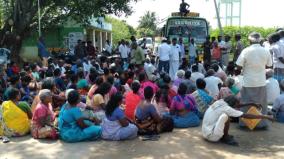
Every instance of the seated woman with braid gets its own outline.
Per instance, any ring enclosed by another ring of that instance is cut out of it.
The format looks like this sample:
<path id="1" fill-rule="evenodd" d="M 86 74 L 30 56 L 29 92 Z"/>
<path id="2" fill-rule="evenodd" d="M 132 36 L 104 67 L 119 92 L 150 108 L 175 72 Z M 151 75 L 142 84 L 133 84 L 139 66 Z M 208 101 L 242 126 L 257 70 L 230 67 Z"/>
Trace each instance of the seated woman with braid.
<path id="1" fill-rule="evenodd" d="M 136 109 L 135 116 L 135 122 L 139 129 L 138 134 L 141 135 L 149 135 L 158 134 L 164 132 L 170 132 L 174 129 L 173 121 L 171 118 L 167 117 L 160 117 L 155 107 L 152 103 L 152 99 L 154 95 L 154 93 L 153 89 L 149 86 L 144 89 L 144 95 L 145 99 L 142 101 L 140 103 Z"/>

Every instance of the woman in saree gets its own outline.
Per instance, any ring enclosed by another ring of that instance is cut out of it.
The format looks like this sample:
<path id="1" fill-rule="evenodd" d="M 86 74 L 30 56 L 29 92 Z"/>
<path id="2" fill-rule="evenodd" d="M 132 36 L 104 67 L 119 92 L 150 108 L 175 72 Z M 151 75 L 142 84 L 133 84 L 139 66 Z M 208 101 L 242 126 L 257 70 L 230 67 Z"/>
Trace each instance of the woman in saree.
<path id="1" fill-rule="evenodd" d="M 200 122 L 199 116 L 198 115 L 198 111 L 196 107 L 196 103 L 194 97 L 186 94 L 187 90 L 187 86 L 183 83 L 181 83 L 178 89 L 178 95 L 173 98 L 170 109 L 170 113 L 174 122 L 174 126 L 177 128 L 183 128 L 194 127 L 199 126 Z"/>
<path id="2" fill-rule="evenodd" d="M 32 117 L 32 113 L 30 108 L 28 104 L 24 102 L 18 102 L 21 98 L 20 92 L 19 90 L 15 88 L 11 88 L 7 93 L 8 97 L 9 100 L 2 103 L 2 106 L 0 106 L 0 136 L 4 136 L 13 137 L 23 136 L 29 133 L 30 131 L 30 120 Z"/>
<path id="3" fill-rule="evenodd" d="M 144 89 L 144 95 L 145 99 L 137 106 L 135 113 L 135 123 L 139 129 L 138 134 L 141 135 L 155 135 L 164 132 L 170 132 L 174 129 L 173 121 L 171 118 L 167 117 L 160 117 L 155 107 L 152 102 L 152 101 L 154 94 L 153 88 L 149 86 Z"/>
<path id="4" fill-rule="evenodd" d="M 39 97 L 41 102 L 38 104 L 33 115 L 31 127 L 31 130 L 33 138 L 38 139 L 57 139 L 58 137 L 58 133 L 53 123 L 55 119 L 55 115 L 50 104 L 52 101 L 52 94 L 50 90 L 46 89 L 39 91 Z"/>
<path id="5" fill-rule="evenodd" d="M 137 135 L 138 129 L 134 124 L 129 123 L 128 119 L 125 116 L 124 112 L 120 107 L 123 101 L 123 97 L 121 93 L 117 93 L 113 95 L 109 101 L 106 106 L 106 117 L 103 121 L 102 126 L 102 138 L 108 140 L 116 140 L 114 141 L 122 140 L 133 139 L 138 136 Z"/>
<path id="6" fill-rule="evenodd" d="M 202 118 L 203 118 L 203 116 L 205 112 L 209 106 L 210 105 L 214 102 L 214 101 L 213 97 L 209 96 L 208 92 L 205 90 L 206 86 L 206 82 L 202 79 L 197 79 L 196 83 L 197 89 L 196 91 L 192 93 L 192 95 L 194 98 L 196 102 L 198 111 L 199 111 L 199 117 Z"/>
<path id="7" fill-rule="evenodd" d="M 67 103 L 62 106 L 59 117 L 59 130 L 60 136 L 63 141 L 70 142 L 76 142 L 94 140 L 100 138 L 101 134 L 101 127 L 94 124 L 98 124 L 94 122 L 97 120 L 93 120 L 84 117 L 79 107 L 77 107 L 78 103 L 80 103 L 80 96 L 78 92 L 74 90 L 70 92 L 69 91 L 67 98 Z"/>

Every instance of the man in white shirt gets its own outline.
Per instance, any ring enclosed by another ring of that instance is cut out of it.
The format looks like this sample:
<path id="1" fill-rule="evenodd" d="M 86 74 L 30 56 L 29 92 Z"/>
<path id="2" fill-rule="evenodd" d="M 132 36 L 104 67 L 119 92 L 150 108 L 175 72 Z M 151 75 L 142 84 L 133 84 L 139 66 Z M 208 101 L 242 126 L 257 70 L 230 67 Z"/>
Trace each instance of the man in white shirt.
<path id="1" fill-rule="evenodd" d="M 225 37 L 225 41 L 223 49 L 225 49 L 221 51 L 222 55 L 222 64 L 227 67 L 229 62 L 229 54 L 231 50 L 232 46 L 230 40 L 231 37 L 227 35 Z"/>
<path id="2" fill-rule="evenodd" d="M 180 65 L 179 60 L 180 62 L 180 48 L 178 44 L 177 46 L 177 39 L 175 38 L 173 38 L 171 47 L 170 58 L 170 67 L 169 74 L 172 80 L 175 80 L 176 74 Z"/>
<path id="3" fill-rule="evenodd" d="M 272 61 L 271 56 L 268 50 L 262 47 L 260 44 L 262 38 L 259 33 L 254 32 L 249 35 L 249 38 L 251 45 L 243 50 L 236 63 L 239 70 L 243 69 L 243 87 L 241 91 L 241 103 L 257 103 L 261 104 L 262 108 L 262 114 L 267 114 L 267 103 L 266 80 L 266 67 L 272 67 Z M 267 128 L 267 122 L 263 119 L 257 126 L 257 128 Z M 245 112 L 250 108 L 242 108 L 241 111 Z M 244 126 L 244 123 L 240 121 L 240 126 Z"/>
<path id="4" fill-rule="evenodd" d="M 169 64 L 171 48 L 170 45 L 167 44 L 167 40 L 163 38 L 162 43 L 158 48 L 157 62 L 159 60 L 158 70 L 160 74 L 163 71 L 168 74 L 169 72 Z"/>
<path id="5" fill-rule="evenodd" d="M 280 95 L 280 91 L 279 82 L 275 79 L 273 77 L 273 73 L 274 73 L 272 69 L 268 69 L 270 70 L 267 70 L 266 75 L 267 80 L 266 81 L 267 97 L 268 104 L 273 104 L 276 98 Z"/>
<path id="6" fill-rule="evenodd" d="M 283 78 L 284 80 L 284 44 L 280 42 L 280 35 L 277 33 L 273 33 L 273 34 L 269 36 L 270 48 L 270 53 L 272 54 L 273 58 L 274 77 L 274 78 L 278 80 L 279 83 Z"/>
<path id="7" fill-rule="evenodd" d="M 192 69 L 191 79 L 195 86 L 196 84 L 197 79 L 204 79 L 205 77 L 203 74 L 198 71 L 198 66 L 196 65 L 192 65 L 191 71 Z"/>
<path id="8" fill-rule="evenodd" d="M 112 52 L 112 48 L 111 44 L 109 40 L 106 40 L 105 48 L 105 52 L 106 50 L 111 56 Z"/>
<path id="9" fill-rule="evenodd" d="M 181 53 L 181 57 L 182 59 L 186 58 L 185 55 L 185 45 L 183 44 L 183 40 L 180 36 L 179 40 L 179 44 L 181 51 L 180 55 Z"/>
<path id="10" fill-rule="evenodd" d="M 246 104 L 244 105 L 240 105 L 240 103 L 236 96 L 229 96 L 224 99 L 225 100 L 221 99 L 212 104 L 206 111 L 203 118 L 202 130 L 202 134 L 205 139 L 212 142 L 216 142 L 220 141 L 226 144 L 236 146 L 239 144 L 234 140 L 233 136 L 229 135 L 230 121 L 230 117 L 240 117 L 250 119 L 265 119 L 274 120 L 270 117 L 265 115 L 259 115 L 247 114 L 237 110 L 233 108 L 236 108 L 246 106 Z"/>
<path id="11" fill-rule="evenodd" d="M 128 60 L 128 56 L 129 50 L 127 46 L 126 45 L 125 41 L 123 40 L 121 40 L 121 45 L 119 47 L 119 51 L 123 62 L 127 62 Z"/>
<path id="12" fill-rule="evenodd" d="M 221 87 L 223 83 L 221 79 L 217 77 L 213 76 L 215 75 L 215 71 L 211 69 L 207 71 L 207 77 L 204 79 L 206 83 L 206 90 L 210 93 L 208 94 L 214 98 L 214 99 L 218 99 L 219 92 L 219 88 Z"/>
<path id="13" fill-rule="evenodd" d="M 144 69 L 147 75 L 148 79 L 156 72 L 156 67 L 154 66 L 155 62 L 155 60 L 153 59 L 149 60 L 151 59 L 147 58 L 144 64 Z"/>
<path id="14" fill-rule="evenodd" d="M 189 60 L 191 61 L 189 61 L 192 66 L 193 62 L 194 64 L 197 57 L 197 52 L 196 45 L 193 38 L 192 40 L 191 38 L 189 45 Z"/>

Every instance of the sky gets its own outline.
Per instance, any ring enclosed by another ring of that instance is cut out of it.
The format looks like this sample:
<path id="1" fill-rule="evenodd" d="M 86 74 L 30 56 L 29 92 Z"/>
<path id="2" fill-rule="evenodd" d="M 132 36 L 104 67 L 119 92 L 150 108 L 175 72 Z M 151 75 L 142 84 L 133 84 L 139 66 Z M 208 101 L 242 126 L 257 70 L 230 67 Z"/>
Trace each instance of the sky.
<path id="1" fill-rule="evenodd" d="M 273 27 L 279 27 L 284 26 L 283 10 L 282 9 L 284 4 L 284 0 L 242 0 L 242 20 L 241 25 L 244 26 L 248 25 L 250 26 Z M 139 17 L 143 16 L 146 11 L 156 12 L 159 18 L 159 19 L 163 19 L 169 16 L 173 12 L 179 12 L 179 5 L 182 0 L 141 0 L 136 3 L 132 3 L 133 11 L 134 11 L 132 15 L 128 17 L 119 17 L 120 19 L 128 21 L 127 23 L 137 28 L 138 24 Z M 199 12 L 201 17 L 203 17 L 207 19 L 212 27 L 216 29 L 217 25 L 216 14 L 213 0 L 184 0 L 191 5 L 190 10 L 193 12 Z M 235 14 L 238 14 L 239 9 L 236 5 Z M 221 10 L 221 16 L 225 14 L 224 10 Z M 224 22 L 223 20 L 222 25 L 225 26 Z"/>

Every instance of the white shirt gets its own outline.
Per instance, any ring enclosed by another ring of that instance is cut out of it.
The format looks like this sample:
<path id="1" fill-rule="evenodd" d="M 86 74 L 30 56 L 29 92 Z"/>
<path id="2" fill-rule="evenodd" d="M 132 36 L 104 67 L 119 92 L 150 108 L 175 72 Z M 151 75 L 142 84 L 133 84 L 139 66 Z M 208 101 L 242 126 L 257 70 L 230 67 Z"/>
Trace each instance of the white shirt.
<path id="1" fill-rule="evenodd" d="M 175 44 L 177 45 L 171 45 L 171 50 L 170 55 L 171 61 L 179 61 L 180 59 L 180 55 L 179 55 L 181 51 L 180 47 L 178 46 L 180 45 Z"/>
<path id="2" fill-rule="evenodd" d="M 189 56 L 192 57 L 197 57 L 196 50 L 196 44 L 194 44 L 190 43 L 189 46 Z"/>
<path id="3" fill-rule="evenodd" d="M 122 45 L 122 43 L 119 47 L 119 51 L 121 55 L 121 58 L 128 58 L 129 49 L 128 48 L 126 45 Z"/>
<path id="4" fill-rule="evenodd" d="M 280 57 L 284 58 L 284 45 L 280 42 L 278 42 L 276 43 L 272 45 L 271 44 L 270 50 L 273 55 L 273 67 L 276 68 L 284 68 L 284 64 L 279 60 Z"/>
<path id="5" fill-rule="evenodd" d="M 267 50 L 260 45 L 258 44 L 253 44 L 243 50 L 236 63 L 237 65 L 242 67 L 243 69 L 244 82 L 243 85 L 245 87 L 262 87 L 266 85 L 266 66 L 272 66 L 272 61 L 271 56 L 268 50 Z"/>
<path id="6" fill-rule="evenodd" d="M 202 73 L 198 72 L 193 72 L 191 75 L 191 79 L 193 82 L 195 86 L 196 84 L 197 79 L 204 79 L 205 77 Z"/>
<path id="7" fill-rule="evenodd" d="M 185 58 L 185 48 L 184 44 L 179 44 L 181 51 L 180 50 L 181 56 L 181 58 Z"/>
<path id="8" fill-rule="evenodd" d="M 230 117 L 239 117 L 243 115 L 243 112 L 236 110 L 232 108 L 222 99 L 221 99 L 212 104 L 206 111 L 204 115 L 202 126 L 202 133 L 203 137 L 207 138 L 214 133 L 214 129 L 218 120 L 222 114 L 225 114 Z"/>
<path id="9" fill-rule="evenodd" d="M 162 43 L 158 48 L 158 54 L 159 60 L 164 61 L 169 61 L 170 59 L 170 55 L 171 49 L 170 45 L 169 45 L 166 43 Z"/>
<path id="10" fill-rule="evenodd" d="M 105 50 L 110 53 L 112 53 L 112 46 L 107 43 L 105 45 Z"/>
<path id="11" fill-rule="evenodd" d="M 214 76 L 210 76 L 208 77 L 207 77 L 204 79 L 206 83 L 206 89 L 209 93 L 209 95 L 213 97 L 214 99 L 218 99 L 217 98 L 219 94 L 219 89 L 218 85 L 221 84 L 223 84 L 222 80 L 219 78 Z"/>
<path id="12" fill-rule="evenodd" d="M 268 104 L 273 104 L 275 100 L 280 94 L 280 89 L 279 84 L 277 80 L 273 78 L 270 78 L 266 80 L 266 84 L 267 96 L 267 100 Z"/>

